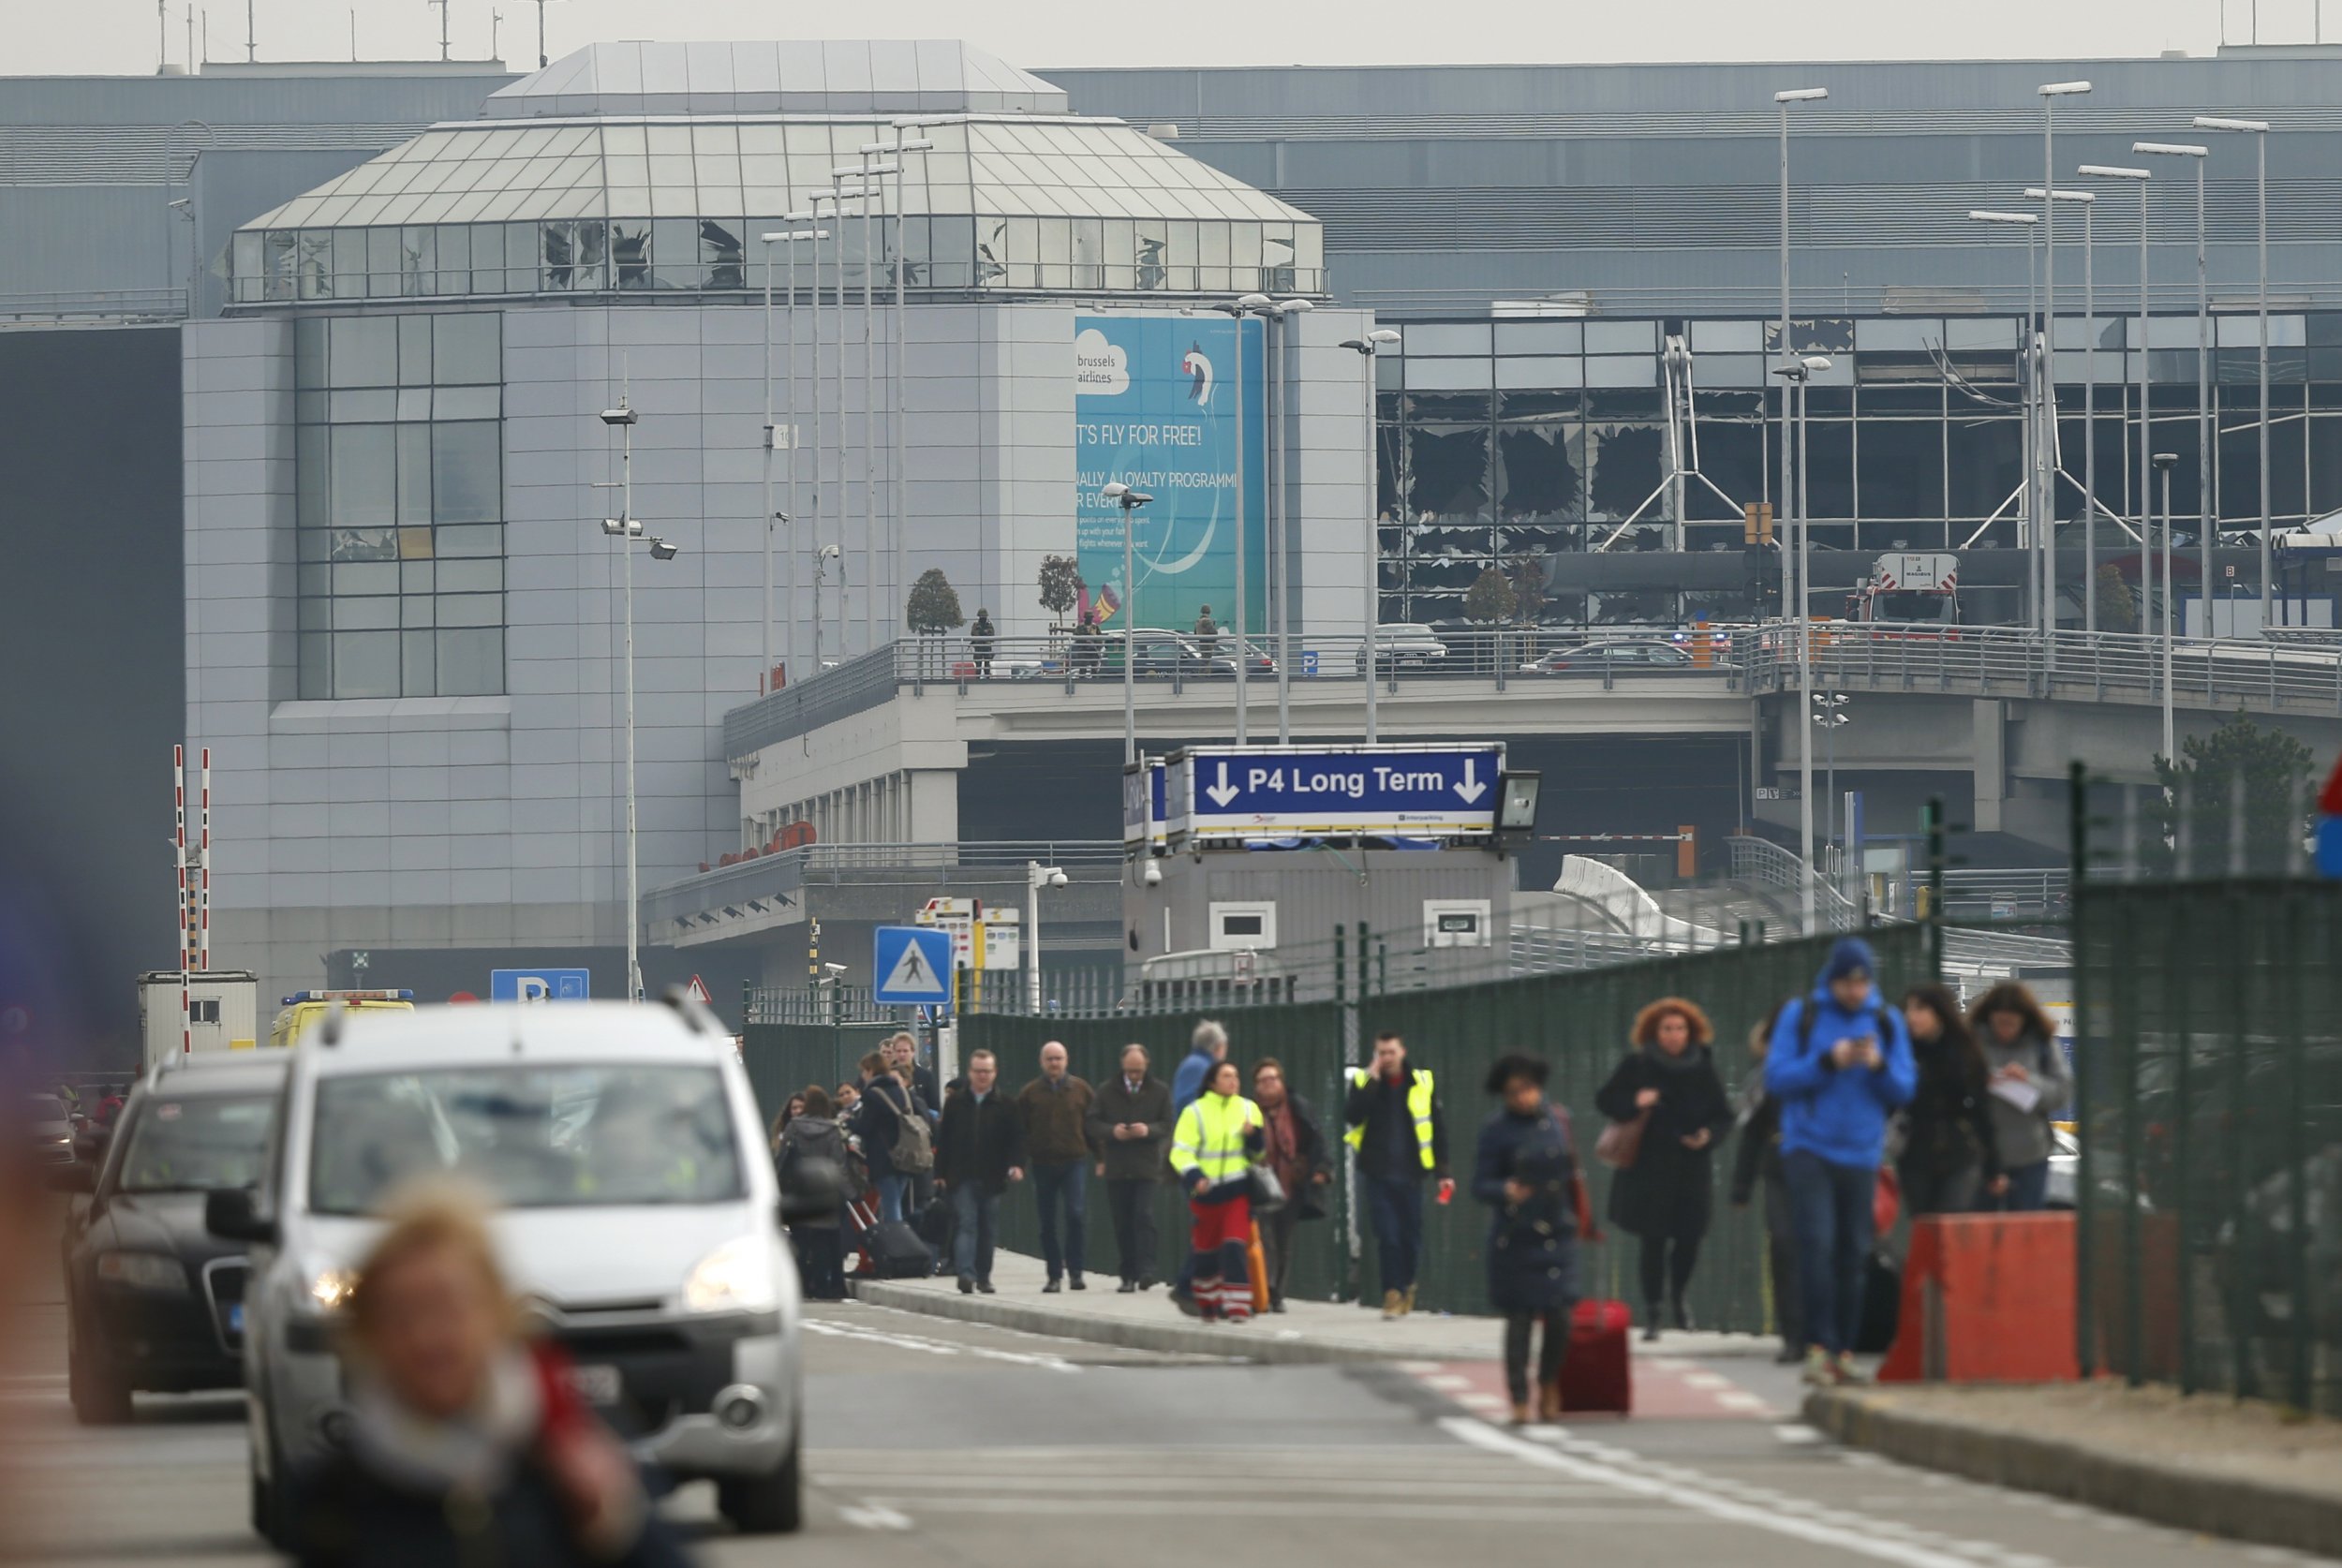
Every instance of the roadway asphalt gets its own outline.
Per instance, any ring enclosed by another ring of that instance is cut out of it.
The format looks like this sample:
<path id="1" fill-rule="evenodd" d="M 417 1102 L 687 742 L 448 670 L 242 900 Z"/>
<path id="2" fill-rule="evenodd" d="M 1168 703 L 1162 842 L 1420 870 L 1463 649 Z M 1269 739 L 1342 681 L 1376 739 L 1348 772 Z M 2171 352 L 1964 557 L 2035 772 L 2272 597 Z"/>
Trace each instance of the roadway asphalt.
<path id="1" fill-rule="evenodd" d="M 1564 1554 L 1615 1568 L 1692 1563 L 1892 1563 L 1904 1568 L 2178 1568 L 2227 1562 L 2289 1563 L 2293 1555 L 2183 1535 L 2086 1509 L 1911 1469 L 1836 1448 L 1785 1416 L 1796 1395 L 1787 1373 L 1747 1355 L 1637 1367 L 1653 1393 L 1651 1414 L 1516 1433 L 1481 1419 L 1497 1382 L 1488 1363 L 1272 1368 L 1133 1352 L 854 1305 L 817 1309 L 808 1342 L 809 1525 L 793 1540 L 742 1540 L 716 1522 L 705 1488 L 687 1488 L 668 1502 L 709 1565 L 785 1562 L 821 1568 L 1198 1567 L 1233 1560 L 1383 1568 L 1546 1562 Z M 16 1497 L 6 1530 L 26 1561 L 77 1565 L 268 1562 L 245 1526 L 245 1440 L 236 1398 L 142 1397 L 132 1427 L 77 1428 L 64 1398 L 60 1315 L 52 1306 L 19 1325 L 19 1355 L 0 1384 L 0 1460 Z"/>

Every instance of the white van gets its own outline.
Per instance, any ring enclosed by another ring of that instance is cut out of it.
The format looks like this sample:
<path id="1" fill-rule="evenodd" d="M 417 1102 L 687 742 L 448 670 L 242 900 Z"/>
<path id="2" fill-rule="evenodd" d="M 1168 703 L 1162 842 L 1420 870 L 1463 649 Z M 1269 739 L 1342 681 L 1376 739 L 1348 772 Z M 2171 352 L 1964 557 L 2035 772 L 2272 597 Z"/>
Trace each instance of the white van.
<path id="1" fill-rule="evenodd" d="M 499 1202 L 493 1233 L 513 1289 L 574 1362 L 580 1390 L 642 1462 L 678 1479 L 715 1479 L 720 1510 L 745 1531 L 793 1531 L 801 1522 L 799 1286 L 783 1233 L 783 1204 L 751 1091 L 730 1038 L 704 1008 L 598 1002 L 554 1008 L 446 1007 L 328 1014 L 293 1056 L 261 1189 L 211 1193 L 208 1228 L 251 1248 L 245 1325 L 254 1526 L 281 1545 L 290 1521 L 288 1479 L 345 1438 L 348 1424 L 335 1323 L 392 1191 L 408 1179 L 442 1174 L 478 1187 Z"/>

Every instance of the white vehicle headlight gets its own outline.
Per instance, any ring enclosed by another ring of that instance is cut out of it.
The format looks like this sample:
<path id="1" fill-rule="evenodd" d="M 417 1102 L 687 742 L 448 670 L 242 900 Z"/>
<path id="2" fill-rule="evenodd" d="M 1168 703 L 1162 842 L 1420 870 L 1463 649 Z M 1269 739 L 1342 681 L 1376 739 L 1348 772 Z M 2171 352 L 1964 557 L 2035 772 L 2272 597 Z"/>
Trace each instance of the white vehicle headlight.
<path id="1" fill-rule="evenodd" d="M 184 1294 L 188 1288 L 184 1266 L 175 1257 L 138 1251 L 110 1251 L 99 1254 L 95 1270 L 100 1280 L 136 1289 Z"/>
<path id="2" fill-rule="evenodd" d="M 327 1267 L 316 1271 L 309 1279 L 306 1293 L 309 1302 L 320 1312 L 330 1314 L 338 1312 L 346 1306 L 356 1286 L 356 1276 L 351 1270 L 336 1267 Z"/>
<path id="3" fill-rule="evenodd" d="M 778 1306 L 778 1295 L 764 1237 L 749 1234 L 721 1245 L 694 1266 L 684 1284 L 681 1300 L 688 1310 L 698 1312 L 772 1310 Z"/>

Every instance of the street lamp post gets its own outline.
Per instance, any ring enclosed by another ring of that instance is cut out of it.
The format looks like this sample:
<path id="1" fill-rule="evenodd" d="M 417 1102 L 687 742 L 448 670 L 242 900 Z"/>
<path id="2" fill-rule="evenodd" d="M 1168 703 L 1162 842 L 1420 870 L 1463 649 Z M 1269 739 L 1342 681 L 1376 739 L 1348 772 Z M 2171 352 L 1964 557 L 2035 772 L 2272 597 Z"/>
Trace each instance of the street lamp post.
<path id="1" fill-rule="evenodd" d="M 1153 497 L 1116 481 L 1102 487 L 1101 496 L 1118 505 L 1121 513 L 1123 558 L 1122 592 L 1124 603 L 1121 655 L 1125 736 L 1125 764 L 1136 762 L 1134 703 L 1134 643 L 1131 633 L 1134 598 L 1134 510 L 1152 501 Z"/>
<path id="2" fill-rule="evenodd" d="M 1843 691 L 1815 693 L 1810 705 L 1813 723 L 1825 732 L 1827 738 L 1826 781 L 1825 791 L 1829 800 L 1826 841 L 1833 852 L 1840 881 L 1844 879 L 1843 858 L 1836 855 L 1840 835 L 1837 816 L 1838 797 L 1835 788 L 1835 730 L 1850 722 L 1850 717 L 1843 710 L 1851 699 Z"/>
<path id="3" fill-rule="evenodd" d="M 2143 555 L 2151 531 L 2153 505 L 2149 481 L 2151 430 L 2148 399 L 2147 339 L 2150 316 L 2148 196 L 2151 172 L 2145 169 L 2087 164 L 2079 167 L 2078 173 L 2087 177 L 2132 181 L 2137 185 L 2140 200 L 2139 251 L 2139 313 L 2137 339 L 2133 346 L 2140 426 L 2139 492 L 2135 510 L 2141 520 L 2140 541 Z M 2095 583 L 2096 566 L 2093 560 L 2092 576 Z"/>
<path id="4" fill-rule="evenodd" d="M 798 454 L 801 449 L 795 346 L 796 244 L 826 238 L 826 230 L 797 229 L 760 234 L 764 268 L 763 369 L 765 398 L 763 473 L 764 529 L 764 667 L 760 676 L 760 691 L 772 690 L 775 571 L 773 526 L 776 522 L 793 525 L 797 516 Z M 789 388 L 790 436 L 787 508 L 777 510 L 773 505 L 772 464 L 778 446 L 772 371 L 772 248 L 777 243 L 785 246 L 784 353 Z M 782 590 L 790 598 L 788 611 L 781 618 L 781 668 L 793 652 L 795 557 L 793 535 Z M 809 212 L 786 214 L 783 221 L 794 223 L 809 220 Z"/>
<path id="5" fill-rule="evenodd" d="M 2043 84 L 2036 90 L 2042 101 L 2044 143 L 2043 218 L 2044 259 L 2042 307 L 2044 436 L 2037 459 L 2041 489 L 2039 555 L 2041 563 L 2040 627 L 2047 666 L 2054 670 L 2056 598 L 2053 532 L 2059 471 L 2054 366 L 2054 304 L 2055 208 L 2057 200 L 2069 199 L 2054 190 L 2053 108 L 2060 97 L 2091 93 L 2090 81 L 2074 81 Z"/>
<path id="6" fill-rule="evenodd" d="M 2261 121 L 2199 114 L 2192 123 L 2197 129 L 2250 134 L 2255 140 L 2258 280 L 2257 293 L 2258 336 L 2260 552 L 2261 618 L 2264 629 L 2275 623 L 2272 572 L 2271 422 L 2267 173 L 2266 154 L 2271 124 Z M 2206 632 L 2210 635 L 2210 580 L 2207 576 L 2202 590 L 2206 605 Z"/>
<path id="7" fill-rule="evenodd" d="M 1235 741 L 1239 746 L 1249 742 L 1247 683 L 1249 654 L 1247 643 L 1247 476 L 1243 362 L 1243 329 L 1246 317 L 1274 309 L 1268 296 L 1255 292 L 1243 295 L 1232 302 L 1217 302 L 1210 307 L 1235 318 L 1236 475 L 1237 490 L 1235 515 L 1234 620 L 1235 656 Z"/>
<path id="8" fill-rule="evenodd" d="M 1339 346 L 1359 354 L 1365 395 L 1365 540 L 1363 627 L 1364 636 L 1360 658 L 1366 684 L 1365 739 L 1371 746 L 1378 741 L 1379 557 L 1375 357 L 1382 348 L 1401 342 L 1401 333 L 1387 328 L 1371 331 L 1362 338 L 1345 340 Z"/>
<path id="9" fill-rule="evenodd" d="M 2161 676 L 2161 720 L 2163 757 L 2175 762 L 2173 695 L 2172 594 L 2173 521 L 2171 496 L 2171 471 L 2178 460 L 2176 452 L 2157 452 L 2151 459 L 2160 480 L 2164 528 L 2162 555 L 2163 599 L 2161 614 L 2162 666 Z"/>
<path id="10" fill-rule="evenodd" d="M 1808 618 L 1800 597 L 1799 571 L 1786 542 L 1793 518 L 1801 518 L 1801 509 L 1791 506 L 1793 425 L 1792 404 L 1807 375 L 1793 345 L 1791 317 L 1789 121 L 1792 105 L 1828 99 L 1828 88 L 1816 87 L 1779 91 L 1773 95 L 1779 117 L 1779 279 L 1780 309 L 1778 354 L 1794 366 L 1775 373 L 1784 375 L 1781 501 L 1776 512 L 1783 524 L 1784 615 L 1796 614 L 1798 657 L 1805 700 L 1810 702 L 1812 680 Z M 1809 727 L 1801 726 L 1801 907 L 1804 929 L 1810 933 L 1816 925 L 1816 896 L 1813 867 L 1812 750 Z"/>
<path id="11" fill-rule="evenodd" d="M 933 122 L 913 119 L 894 121 L 895 142 L 865 144 L 864 154 L 894 154 L 896 198 L 894 208 L 895 232 L 891 268 L 895 305 L 889 417 L 890 538 L 893 579 L 899 596 L 907 574 L 905 534 L 907 520 L 905 441 L 907 347 L 906 161 L 902 155 L 932 151 L 936 144 L 928 139 L 907 139 L 909 133 Z"/>
<path id="12" fill-rule="evenodd" d="M 632 546 L 639 540 L 646 543 L 655 560 L 673 560 L 678 548 L 662 538 L 645 535 L 642 523 L 632 514 L 630 469 L 631 434 L 639 417 L 624 392 L 616 407 L 602 410 L 600 417 L 606 426 L 619 429 L 623 436 L 620 516 L 602 521 L 603 533 L 616 540 L 621 557 L 624 611 L 623 673 L 625 705 L 626 869 L 627 986 L 630 1001 L 641 999 L 643 993 L 639 951 L 639 891 L 633 620 L 631 588 Z"/>
<path id="13" fill-rule="evenodd" d="M 2035 281 L 2034 250 L 2030 238 L 2039 220 L 2034 214 L 1972 210 L 1967 215 L 1973 222 L 2023 227 L 2027 234 L 2027 289 L 2021 359 L 2021 390 L 2023 411 L 2023 438 L 2026 481 L 2023 488 L 2025 499 L 2019 515 L 2020 540 L 2028 550 L 2028 589 L 2035 599 L 2031 619 L 2038 624 L 2045 618 L 2041 613 L 2043 584 L 2038 536 L 2042 526 L 2038 481 L 2039 455 L 2042 445 L 2038 395 L 2040 389 L 2039 343 L 2035 328 Z"/>
<path id="14" fill-rule="evenodd" d="M 2202 145 L 2137 141 L 2132 151 L 2152 155 L 2179 156 L 2192 160 L 2195 174 L 2197 309 L 2197 396 L 2196 414 L 2199 440 L 2199 501 L 2201 571 L 2201 592 L 2204 597 L 2205 632 L 2211 634 L 2209 589 L 2213 582 L 2213 541 L 2217 530 L 2212 486 L 2209 368 L 2210 342 L 2206 244 L 2204 169 L 2209 148 Z"/>
<path id="15" fill-rule="evenodd" d="M 1061 868 L 1029 860 L 1027 871 L 1027 883 L 1030 895 L 1026 933 L 1028 956 L 1027 993 L 1028 1012 L 1037 1015 L 1042 1012 L 1042 988 L 1041 894 L 1045 890 L 1063 889 L 1070 880 Z"/>
<path id="16" fill-rule="evenodd" d="M 875 254 L 872 245 L 872 206 L 884 204 L 884 176 L 900 173 L 900 165 L 872 161 L 875 144 L 863 145 L 859 165 L 832 170 L 832 179 L 859 178 L 862 228 L 863 463 L 866 574 L 866 652 L 879 646 L 882 573 L 878 570 L 880 540 L 877 501 L 877 418 L 874 366 Z M 841 399 L 841 489 L 846 422 Z M 890 602 L 900 591 L 900 584 L 888 584 L 885 597 Z M 841 331 L 845 283 L 841 265 L 840 287 Z M 891 607 L 885 616 L 891 639 L 893 623 Z M 882 210 L 878 233 L 883 240 L 883 214 Z"/>
<path id="17" fill-rule="evenodd" d="M 2036 186 L 2025 191 L 2028 199 L 2042 199 L 2051 206 L 2062 201 L 2081 204 L 2084 219 L 2083 289 L 2084 337 L 2083 509 L 2085 564 L 2083 574 L 2084 629 L 2096 631 L 2095 529 L 2095 396 L 2096 346 L 2094 280 L 2094 193 L 2061 189 L 2051 193 Z M 2056 395 L 2054 314 L 2049 316 L 2049 337 L 2044 356 L 2050 455 L 2048 459 L 2053 500 L 2062 469 L 2062 443 L 2054 437 L 2060 422 Z M 2054 672 L 2056 581 L 2053 536 L 2045 542 L 2045 583 L 2051 606 L 2044 629 L 2047 666 Z M 2053 505 L 2046 514 L 2053 531 Z"/>
<path id="18" fill-rule="evenodd" d="M 1831 360 L 1819 355 L 1796 357 L 1773 373 L 1785 378 L 1785 420 L 1794 435 L 1794 466 L 1790 466 L 1790 447 L 1785 443 L 1784 497 L 1794 497 L 1794 540 L 1784 540 L 1785 618 L 1793 615 L 1801 699 L 1808 705 L 1814 699 L 1814 674 L 1811 642 L 1809 522 L 1807 516 L 1807 390 L 1813 374 L 1831 368 Z M 1803 862 L 1802 910 L 1805 931 L 1814 929 L 1816 907 L 1814 869 L 1813 756 L 1810 729 L 1800 725 L 1801 855 Z"/>
<path id="19" fill-rule="evenodd" d="M 1291 743 L 1290 676 L 1292 656 L 1289 522 L 1285 506 L 1285 447 L 1283 424 L 1289 411 L 1284 377 L 1287 343 L 1284 330 L 1294 318 L 1314 309 L 1312 301 L 1296 296 L 1278 302 L 1265 313 L 1264 353 L 1269 356 L 1273 373 L 1266 378 L 1269 407 L 1267 526 L 1272 546 L 1270 556 L 1274 587 L 1271 625 L 1275 643 L 1279 744 Z"/>

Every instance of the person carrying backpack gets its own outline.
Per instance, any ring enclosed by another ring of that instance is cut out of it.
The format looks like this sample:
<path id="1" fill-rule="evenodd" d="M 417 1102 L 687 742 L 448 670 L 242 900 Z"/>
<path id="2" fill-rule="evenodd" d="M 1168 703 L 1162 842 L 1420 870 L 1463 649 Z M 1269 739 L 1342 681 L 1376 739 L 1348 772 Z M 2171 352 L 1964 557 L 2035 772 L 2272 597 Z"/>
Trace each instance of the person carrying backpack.
<path id="1" fill-rule="evenodd" d="M 829 1161 L 844 1171 L 849 1156 L 845 1135 L 833 1117 L 834 1107 L 826 1092 L 817 1085 L 808 1087 L 795 1099 L 803 1103 L 799 1114 L 791 1120 L 778 1140 L 776 1163 L 779 1183 L 784 1192 L 793 1187 L 800 1161 Z M 845 1300 L 846 1294 L 839 1215 L 834 1209 L 827 1217 L 791 1223 L 788 1233 L 798 1251 L 805 1294 L 809 1300 Z"/>
<path id="2" fill-rule="evenodd" d="M 913 1174 L 930 1171 L 933 1166 L 933 1129 L 925 1115 L 915 1108 L 915 1097 L 879 1052 L 871 1052 L 859 1063 L 864 1076 L 856 1126 L 864 1157 L 881 1198 L 881 1220 L 898 1222 L 904 1219 L 904 1200 Z"/>
<path id="3" fill-rule="evenodd" d="M 1784 1007 L 1767 1055 L 1765 1086 L 1780 1102 L 1780 1145 L 1799 1250 L 1807 1382 L 1823 1384 L 1860 1381 L 1849 1353 L 1860 1323 L 1868 1255 L 1874 1239 L 1873 1204 L 1890 1116 L 1913 1097 L 1917 1071 L 1902 1018 L 1881 1001 L 1874 980 L 1875 957 L 1867 943 L 1849 936 L 1835 942 L 1810 995 Z"/>

